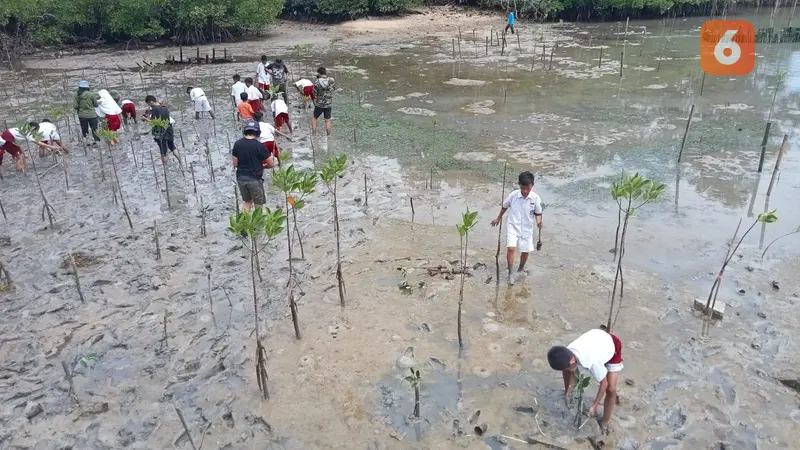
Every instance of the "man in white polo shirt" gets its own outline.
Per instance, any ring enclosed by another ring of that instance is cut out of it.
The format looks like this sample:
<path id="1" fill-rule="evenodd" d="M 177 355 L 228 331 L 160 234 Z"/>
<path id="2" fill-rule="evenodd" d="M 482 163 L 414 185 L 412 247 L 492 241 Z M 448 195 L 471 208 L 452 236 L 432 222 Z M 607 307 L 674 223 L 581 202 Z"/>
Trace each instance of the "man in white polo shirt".
<path id="1" fill-rule="evenodd" d="M 601 325 L 600 329 L 589 330 L 567 346 L 553 346 L 547 353 L 548 361 L 552 369 L 562 371 L 565 389 L 564 397 L 567 403 L 575 382 L 574 372 L 579 364 L 591 373 L 593 378 L 599 383 L 598 393 L 589 411 L 589 417 L 595 416 L 599 402 L 604 400 L 604 406 L 603 415 L 599 422 L 602 431 L 607 434 L 609 422 L 617 401 L 617 384 L 619 373 L 623 369 L 622 358 L 622 344 L 618 337 L 606 331 L 606 327 Z"/>
<path id="2" fill-rule="evenodd" d="M 197 87 L 187 87 L 186 91 L 194 105 L 195 119 L 199 119 L 202 112 L 208 112 L 212 119 L 215 119 L 210 103 L 207 98 L 204 92 L 201 88 Z"/>
<path id="3" fill-rule="evenodd" d="M 535 179 L 531 172 L 525 171 L 520 174 L 518 181 L 520 189 L 511 192 L 504 201 L 499 215 L 491 222 L 491 226 L 496 226 L 500 223 L 505 212 L 509 212 L 507 222 L 507 247 L 508 285 L 514 285 L 515 277 L 513 270 L 516 250 L 520 250 L 520 263 L 518 271 L 524 273 L 524 267 L 527 261 L 529 252 L 533 251 L 534 247 L 533 234 L 534 224 L 539 228 L 543 227 L 542 217 L 542 202 L 540 197 L 532 190 Z"/>

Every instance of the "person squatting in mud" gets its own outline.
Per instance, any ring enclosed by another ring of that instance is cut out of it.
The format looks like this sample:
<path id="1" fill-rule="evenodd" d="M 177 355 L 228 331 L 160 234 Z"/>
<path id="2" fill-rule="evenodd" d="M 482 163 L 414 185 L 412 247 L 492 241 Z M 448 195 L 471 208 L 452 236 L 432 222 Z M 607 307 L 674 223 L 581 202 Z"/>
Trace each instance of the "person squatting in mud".
<path id="1" fill-rule="evenodd" d="M 499 215 L 491 222 L 491 226 L 497 226 L 501 221 L 504 214 L 508 211 L 507 228 L 507 247 L 508 285 L 514 285 L 516 276 L 513 270 L 516 250 L 520 251 L 520 264 L 517 272 L 523 274 L 527 273 L 524 268 L 530 252 L 534 250 L 534 241 L 533 236 L 534 224 L 539 228 L 543 228 L 542 213 L 542 202 L 538 194 L 532 191 L 536 179 L 532 173 L 525 171 L 520 174 L 518 179 L 519 189 L 510 193 L 503 202 Z"/>
<path id="2" fill-rule="evenodd" d="M 128 120 L 132 119 L 135 125 L 137 122 L 135 104 L 131 100 L 127 99 L 123 99 L 121 95 L 117 92 L 112 90 L 110 93 L 113 100 L 120 106 L 121 110 L 121 115 L 124 125 L 127 126 L 128 124 Z"/>
<path id="3" fill-rule="evenodd" d="M 57 147 L 57 152 L 61 152 L 68 153 L 68 150 L 62 141 L 60 134 L 56 126 L 49 119 L 45 118 L 39 123 L 38 130 L 41 136 L 41 142 L 50 145 Z M 40 157 L 44 156 L 48 153 L 46 148 L 39 146 L 39 151 Z"/>
<path id="4" fill-rule="evenodd" d="M 568 407 L 575 380 L 574 373 L 579 365 L 588 370 L 599 384 L 598 393 L 589 410 L 589 417 L 596 417 L 598 405 L 603 401 L 603 414 L 598 420 L 601 430 L 605 434 L 609 433 L 608 425 L 617 401 L 617 385 L 620 373 L 623 368 L 622 345 L 619 337 L 607 331 L 606 325 L 600 325 L 599 329 L 590 330 L 580 336 L 567 346 L 553 346 L 547 353 L 548 362 L 552 369 L 562 371 L 564 383 L 564 401 Z"/>
<path id="5" fill-rule="evenodd" d="M 149 122 L 154 119 L 166 120 L 168 124 L 167 128 L 157 127 L 153 127 L 151 131 L 154 139 L 159 148 L 162 164 L 167 164 L 168 160 L 168 152 L 172 152 L 178 160 L 180 165 L 180 155 L 176 148 L 174 141 L 174 130 L 173 126 L 174 120 L 171 118 L 169 109 L 158 102 L 155 96 L 149 95 L 144 99 L 150 108 L 142 117 L 142 120 Z"/>
<path id="6" fill-rule="evenodd" d="M 263 183 L 263 176 L 264 168 L 271 168 L 275 165 L 273 157 L 265 145 L 258 141 L 261 133 L 261 126 L 255 119 L 246 119 L 243 125 L 243 137 L 235 142 L 232 149 L 232 163 L 236 173 L 237 184 L 244 204 L 243 211 L 251 211 L 254 205 L 260 209 L 266 202 L 266 198 Z"/>
<path id="7" fill-rule="evenodd" d="M 17 127 L 5 129 L 0 135 L 0 166 L 1 166 L 6 152 L 10 154 L 15 161 L 17 171 L 24 171 L 26 167 L 26 157 L 21 145 L 27 145 L 23 142 L 26 140 L 35 144 L 40 148 L 47 150 L 58 151 L 60 147 L 37 140 L 32 133 L 25 134 Z M 28 127 L 34 132 L 38 130 L 39 126 L 38 122 L 29 122 Z"/>

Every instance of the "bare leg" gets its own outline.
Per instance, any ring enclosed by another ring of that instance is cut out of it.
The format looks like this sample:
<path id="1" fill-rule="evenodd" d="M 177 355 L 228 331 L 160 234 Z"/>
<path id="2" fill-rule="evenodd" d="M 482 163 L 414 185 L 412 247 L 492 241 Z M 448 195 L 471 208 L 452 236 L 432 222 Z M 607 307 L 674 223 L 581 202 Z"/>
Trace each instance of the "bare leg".
<path id="1" fill-rule="evenodd" d="M 293 133 L 293 131 L 290 119 L 288 117 L 286 120 L 286 123 L 288 127 L 289 133 Z"/>
<path id="2" fill-rule="evenodd" d="M 325 120 L 326 129 L 326 133 L 329 137 L 332 133 L 332 127 L 330 118 Z"/>
<path id="3" fill-rule="evenodd" d="M 520 257 L 520 262 L 518 270 L 519 272 L 523 272 L 524 268 L 525 265 L 528 259 L 529 253 L 527 252 L 521 252 Z"/>
<path id="4" fill-rule="evenodd" d="M 200 117 L 200 112 L 195 112 L 195 118 L 197 121 Z"/>
<path id="5" fill-rule="evenodd" d="M 608 386 L 604 401 L 604 405 L 603 416 L 599 425 L 604 428 L 608 426 L 611 417 L 616 405 L 617 397 L 617 384 L 619 376 L 619 372 L 609 372 L 607 375 Z"/>
<path id="6" fill-rule="evenodd" d="M 253 202 L 251 201 L 246 201 L 248 202 L 244 202 L 242 207 L 244 211 L 251 211 L 253 207 Z"/>
<path id="7" fill-rule="evenodd" d="M 513 271 L 514 261 L 516 249 L 515 247 L 508 247 L 507 250 L 507 255 L 506 255 L 508 271 L 508 284 L 513 286 L 514 282 Z"/>
<path id="8" fill-rule="evenodd" d="M 316 133 L 317 127 L 317 119 L 316 117 L 312 117 L 312 134 Z"/>
<path id="9" fill-rule="evenodd" d="M 215 120 L 215 116 L 213 112 L 214 111 L 209 111 L 209 114 L 212 119 Z"/>

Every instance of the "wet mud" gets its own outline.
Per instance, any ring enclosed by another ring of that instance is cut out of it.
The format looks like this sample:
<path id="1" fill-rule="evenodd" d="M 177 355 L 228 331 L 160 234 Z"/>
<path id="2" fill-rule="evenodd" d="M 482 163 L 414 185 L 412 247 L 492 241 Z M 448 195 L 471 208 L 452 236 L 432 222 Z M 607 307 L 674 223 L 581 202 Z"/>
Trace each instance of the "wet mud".
<path id="1" fill-rule="evenodd" d="M 310 114 L 290 92 L 294 139 L 277 143 L 299 170 L 313 170 L 333 154 L 347 153 L 351 161 L 338 189 L 347 306 L 342 310 L 337 296 L 331 196 L 321 184 L 298 216 L 306 258 L 297 262 L 301 340 L 294 339 L 287 299 L 288 255 L 286 239 L 271 243 L 260 257 L 265 279 L 256 285 L 271 399 L 262 401 L 255 378 L 255 330 L 248 252 L 226 228 L 236 205 L 228 144 L 239 137 L 228 92 L 230 74 L 255 72 L 246 44 L 230 47 L 237 63 L 137 72 L 126 71 L 140 58 L 155 59 L 164 49 L 30 59 L 24 72 L 3 72 L 2 119 L 11 124 L 68 109 L 78 80 L 119 90 L 139 105 L 149 92 L 170 103 L 186 170 L 171 161 L 165 175 L 145 124 L 126 129 L 119 146 L 82 148 L 74 121 L 57 125 L 71 152 L 57 167 L 52 157 L 34 157 L 44 192 L 55 211 L 55 227 L 42 218 L 42 202 L 32 168 L 20 175 L 6 155 L 0 197 L 7 216 L 0 234 L 0 255 L 14 282 L 0 293 L 0 449 L 114 449 L 193 448 L 175 409 L 180 410 L 195 446 L 220 449 L 357 449 L 534 448 L 518 441 L 532 434 L 567 448 L 590 448 L 587 439 L 600 433 L 594 420 L 578 431 L 573 424 L 576 408 L 563 405 L 561 377 L 545 362 L 548 346 L 566 343 L 605 320 L 614 270 L 611 253 L 617 210 L 607 190 L 622 172 L 638 171 L 668 185 L 664 198 L 634 216 L 627 243 L 625 303 L 615 330 L 623 341 L 625 364 L 618 389 L 620 398 L 606 449 L 797 448 L 795 432 L 800 417 L 791 380 L 799 379 L 796 312 L 800 290 L 800 237 L 786 237 L 760 256 L 770 241 L 797 228 L 800 159 L 792 139 L 770 198 L 765 197 L 783 133 L 793 136 L 800 115 L 795 57 L 789 44 L 758 45 L 757 71 L 743 79 L 703 78 L 696 57 L 700 19 L 632 22 L 626 36 L 623 24 L 521 24 L 506 46 L 485 46 L 485 36 L 502 26 L 502 18 L 446 12 L 451 22 L 433 30 L 428 16 L 321 27 L 283 25 L 263 42 L 289 62 L 293 77 L 310 76 L 318 64 L 328 65 L 342 90 L 335 95 L 334 136 L 310 135 Z M 537 173 L 536 189 L 546 204 L 543 249 L 530 257 L 529 274 L 512 287 L 495 283 L 496 229 L 488 227 L 501 199 L 522 169 Z M 778 209 L 779 222 L 752 231 L 727 270 L 719 297 L 727 308 L 705 338 L 691 301 L 708 293 L 739 218 L 748 227 L 759 212 Z M 458 278 L 459 238 L 454 226 L 466 208 L 479 211 L 479 225 L 471 232 L 463 312 L 465 348 L 459 352 L 457 336 Z M 184 92 L 187 85 L 205 88 L 218 117 L 194 120 Z M 414 389 L 405 378 L 411 368 L 420 370 L 420 418 L 413 417 Z M 766 118 L 773 122 L 763 173 L 756 172 Z M 112 154 L 134 229 L 129 227 L 113 184 Z M 677 156 L 691 105 L 695 107 L 680 165 Z M 270 186 L 267 207 L 284 205 L 278 190 Z M 85 303 L 80 301 L 69 253 L 75 259 Z M 771 108 L 778 70 L 788 73 Z M 201 199 L 205 209 L 206 237 L 201 236 Z M 505 188 L 501 183 L 505 163 L 511 166 Z M 478 437 L 474 427 L 484 423 L 487 431 Z M 626 54 L 619 77 L 619 53 Z"/>

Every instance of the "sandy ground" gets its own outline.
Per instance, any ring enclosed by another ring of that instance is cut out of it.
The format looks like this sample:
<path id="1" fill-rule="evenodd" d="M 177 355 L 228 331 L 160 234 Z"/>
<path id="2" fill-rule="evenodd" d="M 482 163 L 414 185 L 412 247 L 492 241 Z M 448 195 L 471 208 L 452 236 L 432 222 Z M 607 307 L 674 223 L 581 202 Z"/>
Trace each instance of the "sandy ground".
<path id="1" fill-rule="evenodd" d="M 606 191 L 619 165 L 586 165 L 582 162 L 636 137 L 675 141 L 685 115 L 683 106 L 653 113 L 665 117 L 645 127 L 634 116 L 646 116 L 650 98 L 630 86 L 619 129 L 580 115 L 555 84 L 599 77 L 588 89 L 604 89 L 608 75 L 561 55 L 556 77 L 540 72 L 526 74 L 507 58 L 505 79 L 546 76 L 554 91 L 547 110 L 518 109 L 508 114 L 497 75 L 480 94 L 483 78 L 431 63 L 448 59 L 453 33 L 502 27 L 504 18 L 437 7 L 399 19 L 363 20 L 327 27 L 284 23 L 258 44 L 273 49 L 311 42 L 313 53 L 334 46 L 327 54 L 292 63 L 312 67 L 318 59 L 335 60 L 342 90 L 334 137 L 310 136 L 310 120 L 294 92 L 290 99 L 296 130 L 293 142 L 278 141 L 297 167 L 309 171 L 335 151 L 353 148 L 351 161 L 338 189 L 347 302 L 341 309 L 336 288 L 331 196 L 321 184 L 298 217 L 305 258 L 296 260 L 302 340 L 295 339 L 287 304 L 288 253 L 285 239 L 270 244 L 261 257 L 264 279 L 256 284 L 271 399 L 262 401 L 256 382 L 253 301 L 247 252 L 226 227 L 236 205 L 227 150 L 237 131 L 228 110 L 218 107 L 219 119 L 191 121 L 179 90 L 193 79 L 215 84 L 206 91 L 222 99 L 230 72 L 252 70 L 247 57 L 232 65 L 193 67 L 177 72 L 116 75 L 105 71 L 164 58 L 165 49 L 107 52 L 25 61 L 29 69 L 46 69 L 53 84 L 23 83 L 6 72 L 18 114 L 40 114 L 38 103 L 58 100 L 62 75 L 69 86 L 85 76 L 94 84 L 120 84 L 136 100 L 148 92 L 167 93 L 183 140 L 179 145 L 196 180 L 172 163 L 166 172 L 151 161 L 154 146 L 144 130 L 128 130 L 112 152 L 134 228 L 130 230 L 112 188 L 109 150 L 83 149 L 75 134 L 60 127 L 72 150 L 68 162 L 69 190 L 59 165 L 42 177 L 43 190 L 56 210 L 55 228 L 42 221 L 36 174 L 15 174 L 7 159 L 0 194 L 7 216 L 0 241 L 3 259 L 14 279 L 13 287 L 0 294 L 0 449 L 192 449 L 175 409 L 180 408 L 196 446 L 218 449 L 537 449 L 514 440 L 533 434 L 568 449 L 586 449 L 599 430 L 592 420 L 579 432 L 572 424 L 576 409 L 562 404 L 560 375 L 546 366 L 547 347 L 566 343 L 605 320 L 614 270 L 611 254 L 616 213 Z M 691 308 L 692 299 L 706 295 L 736 222 L 748 200 L 751 168 L 734 147 L 703 155 L 704 145 L 695 135 L 672 197 L 635 216 L 628 247 L 624 306 L 615 330 L 624 342 L 625 367 L 619 388 L 620 401 L 605 448 L 670 450 L 796 448 L 797 394 L 777 380 L 797 378 L 796 313 L 800 284 L 796 244 L 775 245 L 769 257 L 761 260 L 756 228 L 729 269 L 720 296 L 726 304 L 726 316 L 701 337 L 702 319 Z M 432 158 L 437 142 L 419 128 L 462 146 L 452 159 L 485 165 L 507 161 L 546 173 L 536 187 L 547 203 L 542 251 L 532 254 L 528 275 L 513 287 L 497 284 L 494 261 L 499 231 L 488 226 L 503 192 L 513 187 L 511 174 L 504 187 L 496 175 L 438 166 L 431 184 L 426 161 L 383 156 L 396 146 Z M 465 349 L 459 352 L 456 325 L 460 276 L 430 275 L 428 268 L 458 269 L 460 241 L 454 226 L 467 207 L 479 211 L 479 225 L 470 233 L 463 311 Z M 770 204 L 788 213 L 800 184 L 786 169 Z M 69 251 L 87 255 L 79 270 L 85 303 L 80 302 L 71 270 L 62 261 Z M 413 419 L 414 392 L 404 377 L 412 367 L 421 371 L 421 420 Z M 719 125 L 711 111 L 740 103 L 714 99 L 699 107 L 700 124 Z M 417 63 L 432 70 L 382 74 L 376 65 Z M 616 156 L 632 168 L 653 161 L 663 173 L 674 169 L 648 153 L 643 162 Z M 230 46 L 236 55 L 257 56 L 250 41 Z M 478 437 L 470 420 L 479 409 L 488 434 Z M 397 59 L 353 62 L 354 55 L 396 54 Z M 494 55 L 468 63 L 500 72 Z M 754 179 L 759 210 L 769 179 Z M 344 124 L 363 121 L 357 144 Z M 207 237 L 200 237 L 201 198 L 206 208 Z M 349 104 L 357 82 L 370 97 Z M 280 207 L 283 198 L 271 187 L 267 206 Z M 666 82 L 637 78 L 647 92 Z M 36 159 L 40 174 L 54 164 L 50 158 Z M 599 101 L 587 113 L 612 116 Z M 683 80 L 667 79 L 671 99 Z M 154 220 L 162 258 L 155 260 Z M 782 130 L 794 127 L 788 116 L 780 115 Z M 553 32 L 545 42 L 570 40 Z M 395 129 L 371 120 L 380 114 Z M 572 151 L 586 141 L 593 152 Z M 409 293 L 397 288 L 404 281 L 413 287 Z M 415 148 L 409 137 L 431 146 Z M 418 81 L 422 72 L 438 82 Z M 73 377 L 73 392 L 61 364 Z M 785 168 L 798 163 L 790 153 Z M 791 98 L 779 110 L 793 109 Z M 423 54 L 423 39 L 433 40 Z"/>

